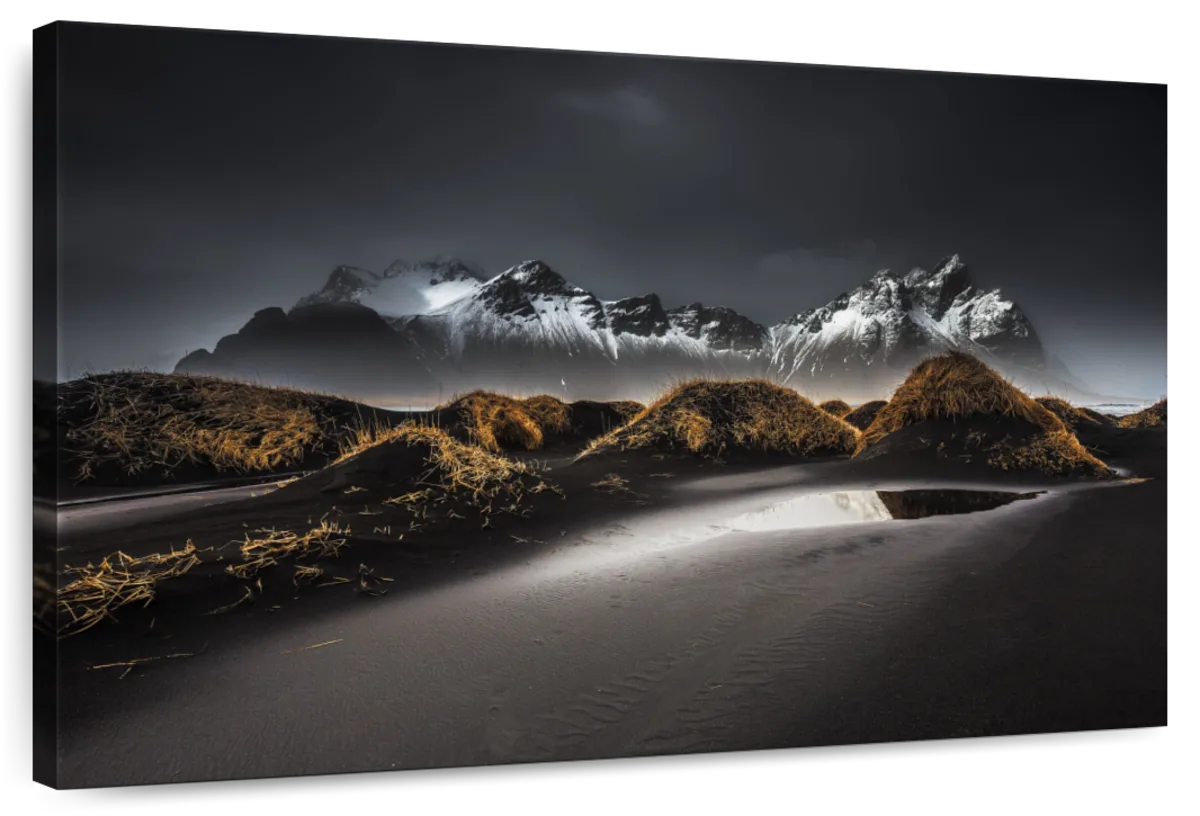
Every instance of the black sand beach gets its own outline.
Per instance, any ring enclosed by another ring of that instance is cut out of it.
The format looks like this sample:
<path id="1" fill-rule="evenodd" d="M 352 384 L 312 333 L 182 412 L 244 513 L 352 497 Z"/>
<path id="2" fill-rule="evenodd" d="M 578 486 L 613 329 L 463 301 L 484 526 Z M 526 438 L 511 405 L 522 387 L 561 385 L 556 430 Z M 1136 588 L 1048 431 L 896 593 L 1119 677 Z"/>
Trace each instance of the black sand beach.
<path id="1" fill-rule="evenodd" d="M 563 452 L 540 453 L 565 496 L 539 494 L 528 517 L 497 518 L 491 530 L 448 528 L 407 542 L 366 534 L 371 517 L 351 520 L 355 533 L 327 573 L 353 579 L 333 586 L 292 588 L 290 570 L 268 575 L 255 601 L 212 616 L 204 613 L 238 601 L 239 585 L 216 564 L 161 584 L 156 601 L 59 643 L 59 785 L 71 787 L 606 757 L 1158 725 L 1166 724 L 1166 429 L 1113 434 L 1105 461 L 1142 480 L 1080 481 L 1020 476 L 972 464 L 881 458 L 798 463 L 767 457 L 721 464 L 688 455 L 612 454 L 572 463 Z M 318 501 L 298 483 L 265 495 L 226 494 L 206 508 L 198 498 L 133 507 L 121 528 L 80 512 L 61 520 L 61 560 L 73 564 L 120 549 L 135 555 L 184 545 L 221 546 L 254 526 L 303 524 Z M 1037 492 L 1036 497 L 975 513 L 791 528 L 769 515 L 798 496 L 843 492 L 852 506 L 858 491 L 915 488 Z M 355 593 L 359 564 L 392 581 L 370 583 L 387 594 Z M 102 669 L 93 666 L 173 654 L 194 655 Z M 627 481 L 618 490 L 593 487 L 612 471 Z"/>

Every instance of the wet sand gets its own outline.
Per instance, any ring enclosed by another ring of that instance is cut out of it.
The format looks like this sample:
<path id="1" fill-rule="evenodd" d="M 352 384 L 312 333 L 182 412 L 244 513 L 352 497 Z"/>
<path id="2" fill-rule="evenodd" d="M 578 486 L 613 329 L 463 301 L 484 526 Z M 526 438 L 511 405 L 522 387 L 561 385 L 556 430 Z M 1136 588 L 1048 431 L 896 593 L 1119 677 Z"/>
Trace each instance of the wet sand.
<path id="1" fill-rule="evenodd" d="M 199 617 L 194 596 L 216 597 L 214 578 L 199 577 L 115 625 L 61 641 L 59 784 L 70 787 L 590 758 L 1166 724 L 1166 432 L 1160 445 L 1135 444 L 1116 458 L 1150 482 L 1077 484 L 883 462 L 721 466 L 656 461 L 592 462 L 556 471 L 569 485 L 567 502 L 547 505 L 485 545 L 464 539 L 423 549 L 354 549 L 343 559 L 352 569 L 360 556 L 395 581 L 386 597 L 353 597 L 337 586 L 222 616 Z M 728 521 L 805 493 L 916 487 L 1046 491 L 1035 498 L 979 513 L 790 530 L 731 531 Z M 216 532 L 237 526 L 253 499 L 148 522 L 141 534 L 179 535 L 205 517 Z M 157 662 L 120 679 L 118 670 L 88 671 L 94 663 L 171 652 L 200 652 L 196 657 Z M 627 472 L 643 503 L 586 490 L 589 480 L 608 470 Z M 64 546 L 77 556 L 110 545 L 108 533 L 81 534 Z M 518 528 L 527 545 L 508 539 Z"/>

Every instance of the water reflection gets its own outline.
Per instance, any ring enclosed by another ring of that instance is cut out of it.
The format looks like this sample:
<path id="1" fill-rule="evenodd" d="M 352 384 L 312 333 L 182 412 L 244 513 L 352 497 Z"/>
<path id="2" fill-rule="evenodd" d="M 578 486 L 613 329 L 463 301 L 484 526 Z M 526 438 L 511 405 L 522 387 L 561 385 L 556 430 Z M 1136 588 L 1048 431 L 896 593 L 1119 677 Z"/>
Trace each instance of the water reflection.
<path id="1" fill-rule="evenodd" d="M 783 530 L 891 520 L 918 519 L 936 515 L 959 514 L 990 510 L 1020 500 L 1032 499 L 1040 494 L 993 491 L 947 490 L 865 491 L 858 490 L 804 495 L 771 506 L 761 510 L 736 516 L 725 525 L 732 530 L 749 532 Z"/>

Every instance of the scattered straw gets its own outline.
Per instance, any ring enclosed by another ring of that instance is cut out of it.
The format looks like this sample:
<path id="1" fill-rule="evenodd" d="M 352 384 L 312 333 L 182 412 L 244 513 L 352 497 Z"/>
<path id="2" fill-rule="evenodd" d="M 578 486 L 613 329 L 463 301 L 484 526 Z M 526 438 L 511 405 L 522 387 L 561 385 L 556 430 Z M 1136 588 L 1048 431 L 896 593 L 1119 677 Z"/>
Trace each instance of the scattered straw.
<path id="1" fill-rule="evenodd" d="M 91 628 L 106 618 L 115 618 L 112 611 L 132 603 L 148 604 L 153 600 L 157 582 L 183 575 L 200 562 L 195 545 L 189 540 L 184 549 L 135 557 L 119 552 L 110 555 L 94 566 L 90 563 L 83 567 L 67 567 L 63 574 L 74 578 L 57 592 L 58 611 L 68 619 L 62 626 L 63 634 L 75 634 Z"/>
<path id="2" fill-rule="evenodd" d="M 629 480 L 615 473 L 608 473 L 601 479 L 591 484 L 592 487 L 613 495 L 622 494 L 638 499 L 642 499 L 646 498 L 645 494 L 639 493 L 633 490 L 629 486 Z"/>
<path id="3" fill-rule="evenodd" d="M 229 564 L 225 570 L 236 577 L 245 579 L 255 576 L 261 569 L 278 563 L 283 558 L 314 557 L 337 557 L 351 531 L 323 517 L 319 525 L 302 534 L 287 530 L 277 530 L 273 528 L 261 528 L 247 534 L 239 549 L 244 562 L 237 564 Z"/>

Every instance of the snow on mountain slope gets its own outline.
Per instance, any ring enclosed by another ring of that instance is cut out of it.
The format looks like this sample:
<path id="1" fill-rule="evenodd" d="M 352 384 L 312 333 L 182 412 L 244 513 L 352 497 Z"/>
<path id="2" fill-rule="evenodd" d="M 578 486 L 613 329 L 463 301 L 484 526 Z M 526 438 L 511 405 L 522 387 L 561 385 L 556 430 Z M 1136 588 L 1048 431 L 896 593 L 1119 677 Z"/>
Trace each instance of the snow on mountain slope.
<path id="1" fill-rule="evenodd" d="M 608 349 L 603 306 L 592 294 L 569 283 L 540 261 L 528 261 L 513 267 L 462 296 L 431 312 L 426 325 L 440 325 L 448 338 L 447 350 L 455 356 L 461 356 L 470 345 L 486 347 L 519 346 L 566 352 L 570 354 L 605 353 Z"/>
<path id="2" fill-rule="evenodd" d="M 768 328 L 728 308 L 695 303 L 668 310 L 654 293 L 607 301 L 568 281 L 542 261 L 525 261 L 486 281 L 478 269 L 455 259 L 437 258 L 411 265 L 399 260 L 381 274 L 346 266 L 336 268 L 322 290 L 301 300 L 296 306 L 355 304 L 374 310 L 399 337 L 405 359 L 427 371 L 446 394 L 480 387 L 528 393 L 568 391 L 573 398 L 650 398 L 669 384 L 690 377 L 768 377 L 813 397 L 864 400 L 887 396 L 921 358 L 947 349 L 964 350 L 980 357 L 1033 394 L 1086 395 L 1060 362 L 1046 355 L 1034 329 L 1018 306 L 997 291 L 981 291 L 972 284 L 966 265 L 955 254 L 928 270 L 918 268 L 902 275 L 883 270 L 856 289 Z M 344 365 L 355 366 L 355 349 L 346 348 Z"/>
<path id="3" fill-rule="evenodd" d="M 392 323 L 418 346 L 442 360 L 440 371 L 453 382 L 453 388 L 506 387 L 510 390 L 558 392 L 562 382 L 577 383 L 576 397 L 636 396 L 643 398 L 675 379 L 692 376 L 752 376 L 766 368 L 760 347 L 742 349 L 747 337 L 764 337 L 767 331 L 731 310 L 695 305 L 667 313 L 657 295 L 651 294 L 605 302 L 568 281 L 541 261 L 524 261 L 483 284 L 478 289 L 430 313 Z"/>
<path id="4" fill-rule="evenodd" d="M 770 374 L 777 380 L 800 387 L 813 382 L 833 380 L 871 390 L 908 371 L 921 357 L 951 348 L 975 354 L 1011 376 L 1046 371 L 1046 356 L 1031 324 L 1019 308 L 996 291 L 980 291 L 971 284 L 966 266 L 956 254 L 942 261 L 931 271 L 916 269 L 901 277 L 884 269 L 866 283 L 822 307 L 803 312 L 770 329 Z"/>
<path id="5" fill-rule="evenodd" d="M 438 327 L 448 337 L 447 352 L 459 357 L 472 346 L 516 345 L 563 352 L 570 356 L 599 355 L 616 364 L 623 355 L 670 350 L 686 356 L 704 356 L 723 351 L 760 352 L 765 329 L 732 311 L 721 307 L 710 309 L 697 304 L 668 312 L 654 293 L 604 303 L 590 292 L 570 283 L 541 261 L 527 261 L 510 269 L 466 295 L 407 324 L 411 326 Z"/>
<path id="6" fill-rule="evenodd" d="M 385 318 L 424 314 L 443 308 L 450 303 L 475 291 L 482 285 L 484 278 L 482 271 L 474 266 L 455 258 L 436 257 L 411 265 L 402 260 L 395 261 L 381 274 L 354 267 L 339 266 L 331 274 L 325 286 L 319 291 L 300 299 L 296 305 L 300 307 L 322 303 L 357 303 L 372 309 Z"/>

